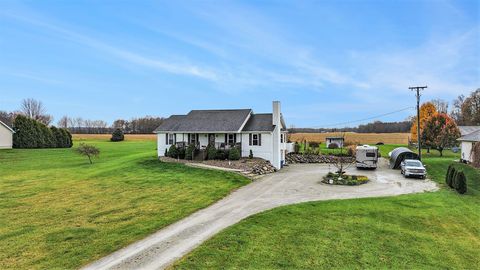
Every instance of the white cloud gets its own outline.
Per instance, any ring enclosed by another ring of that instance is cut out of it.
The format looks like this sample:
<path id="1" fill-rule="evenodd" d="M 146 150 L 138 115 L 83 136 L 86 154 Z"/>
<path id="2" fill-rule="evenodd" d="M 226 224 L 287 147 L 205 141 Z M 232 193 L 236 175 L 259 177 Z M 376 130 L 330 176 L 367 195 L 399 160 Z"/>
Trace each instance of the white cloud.
<path id="1" fill-rule="evenodd" d="M 89 47 L 96 49 L 134 64 L 141 66 L 153 68 L 162 71 L 174 74 L 183 75 L 188 75 L 214 81 L 218 78 L 217 74 L 211 69 L 207 67 L 203 67 L 186 63 L 177 63 L 170 60 L 161 60 L 136 52 L 123 49 L 91 37 L 45 21 L 47 20 L 34 19 L 33 14 L 27 17 L 11 13 L 4 13 L 2 14 L 23 22 L 38 26 L 51 31 L 60 35 L 64 38 Z"/>

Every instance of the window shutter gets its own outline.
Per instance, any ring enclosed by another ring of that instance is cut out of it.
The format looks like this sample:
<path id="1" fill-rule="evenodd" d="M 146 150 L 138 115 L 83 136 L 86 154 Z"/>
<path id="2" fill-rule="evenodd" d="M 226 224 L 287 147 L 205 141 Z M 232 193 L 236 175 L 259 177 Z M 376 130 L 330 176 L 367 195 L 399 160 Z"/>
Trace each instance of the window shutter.
<path id="1" fill-rule="evenodd" d="M 191 142 L 191 135 L 189 132 L 187 137 L 188 137 L 187 141 L 188 139 L 188 146 Z"/>
<path id="2" fill-rule="evenodd" d="M 170 134 L 166 133 L 165 134 L 165 138 L 166 138 L 165 143 L 167 146 L 169 141 L 168 140 L 168 135 Z"/>
<path id="3" fill-rule="evenodd" d="M 236 143 L 237 142 L 236 137 L 237 134 L 234 134 L 234 143 Z"/>
<path id="4" fill-rule="evenodd" d="M 177 135 L 176 137 L 177 134 L 175 132 L 174 137 L 173 145 L 174 144 L 176 144 L 177 138 L 176 140 Z"/>
<path id="5" fill-rule="evenodd" d="M 258 145 L 261 146 L 261 134 L 258 134 Z"/>
<path id="6" fill-rule="evenodd" d="M 228 142 L 228 135 L 229 134 L 225 133 L 225 146 Z"/>
<path id="7" fill-rule="evenodd" d="M 250 132 L 249 137 L 249 144 L 251 147 L 252 143 L 252 135 Z"/>

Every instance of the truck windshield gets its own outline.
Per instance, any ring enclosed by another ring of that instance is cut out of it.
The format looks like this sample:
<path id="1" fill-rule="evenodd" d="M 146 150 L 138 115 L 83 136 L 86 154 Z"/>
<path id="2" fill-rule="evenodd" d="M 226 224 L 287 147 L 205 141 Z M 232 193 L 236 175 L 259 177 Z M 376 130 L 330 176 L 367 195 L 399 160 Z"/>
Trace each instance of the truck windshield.
<path id="1" fill-rule="evenodd" d="M 407 161 L 406 164 L 406 166 L 413 167 L 421 167 L 421 163 L 416 161 Z"/>

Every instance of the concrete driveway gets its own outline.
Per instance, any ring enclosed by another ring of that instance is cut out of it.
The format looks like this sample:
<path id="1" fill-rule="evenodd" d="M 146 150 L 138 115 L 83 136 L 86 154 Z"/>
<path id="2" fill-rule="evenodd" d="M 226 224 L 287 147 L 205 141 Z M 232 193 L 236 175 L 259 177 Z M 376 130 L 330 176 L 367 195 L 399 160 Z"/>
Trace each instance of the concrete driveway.
<path id="1" fill-rule="evenodd" d="M 391 196 L 403 194 L 437 190 L 436 184 L 430 180 L 404 179 L 398 170 L 389 170 L 386 160 L 382 159 L 379 169 L 372 171 L 364 170 L 358 171 L 354 168 L 348 169 L 346 173 L 367 175 L 371 181 L 361 186 L 335 186 L 319 183 L 321 177 L 330 171 L 334 171 L 334 167 L 324 164 L 295 164 L 285 168 L 278 172 L 264 177 L 234 192 L 225 198 L 212 205 L 141 240 L 85 267 L 85 269 L 163 269 L 192 250 L 206 240 L 225 228 L 232 225 L 249 216 L 279 206 L 309 201 L 371 197 Z"/>

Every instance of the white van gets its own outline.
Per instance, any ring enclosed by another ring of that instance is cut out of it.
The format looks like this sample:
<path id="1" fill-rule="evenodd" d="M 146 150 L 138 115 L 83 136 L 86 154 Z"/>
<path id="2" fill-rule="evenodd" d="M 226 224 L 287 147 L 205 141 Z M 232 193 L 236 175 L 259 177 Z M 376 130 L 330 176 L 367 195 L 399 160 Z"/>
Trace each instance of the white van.
<path id="1" fill-rule="evenodd" d="M 378 156 L 378 148 L 374 146 L 367 145 L 363 145 L 361 146 L 357 146 L 356 149 L 356 167 L 359 168 L 369 168 L 373 169 L 377 168 Z"/>

